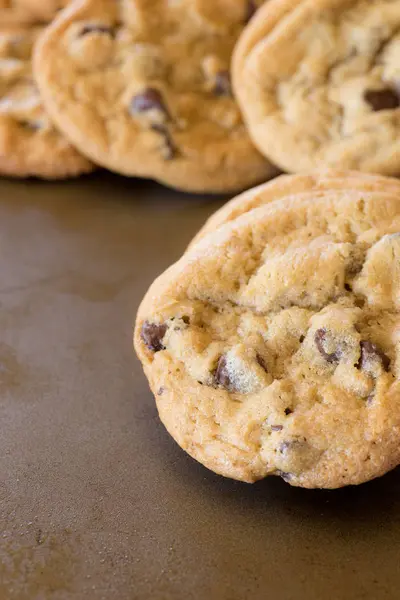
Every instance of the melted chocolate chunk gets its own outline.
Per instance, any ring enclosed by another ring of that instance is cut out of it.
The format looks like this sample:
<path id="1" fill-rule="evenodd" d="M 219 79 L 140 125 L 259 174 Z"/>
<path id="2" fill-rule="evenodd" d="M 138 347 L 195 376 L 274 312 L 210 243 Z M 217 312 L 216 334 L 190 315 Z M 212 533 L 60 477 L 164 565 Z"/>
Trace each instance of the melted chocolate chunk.
<path id="1" fill-rule="evenodd" d="M 80 32 L 80 36 L 82 37 L 92 33 L 98 33 L 110 35 L 112 37 L 114 37 L 114 33 L 112 29 L 112 28 L 109 27 L 104 25 L 89 24 L 89 25 L 84 26 Z"/>
<path id="2" fill-rule="evenodd" d="M 215 79 L 214 94 L 218 96 L 231 96 L 232 94 L 230 75 L 228 71 L 221 71 L 216 75 Z"/>
<path id="3" fill-rule="evenodd" d="M 283 426 L 281 425 L 271 425 L 271 430 L 274 431 L 281 431 L 283 428 Z"/>
<path id="4" fill-rule="evenodd" d="M 154 88 L 146 88 L 142 93 L 138 94 L 132 98 L 131 105 L 131 114 L 138 114 L 146 112 L 152 110 L 156 110 L 163 113 L 168 117 L 168 110 L 165 104 L 164 99 L 160 91 Z"/>
<path id="5" fill-rule="evenodd" d="M 176 157 L 179 153 L 177 147 L 174 142 L 168 129 L 163 125 L 154 124 L 151 128 L 154 131 L 158 133 L 162 136 L 164 143 L 162 149 L 162 155 L 165 160 L 171 160 Z"/>
<path id="6" fill-rule="evenodd" d="M 285 441 L 280 444 L 278 448 L 279 452 L 283 454 L 284 453 L 285 453 L 292 447 L 295 442 L 291 441 Z"/>
<path id="7" fill-rule="evenodd" d="M 244 23 L 245 21 L 246 25 L 254 15 L 258 9 L 258 7 L 254 1 L 255 0 L 248 0 L 246 14 Z"/>
<path id="8" fill-rule="evenodd" d="M 323 357 L 327 362 L 331 364 L 338 363 L 341 356 L 341 351 L 339 347 L 335 352 L 331 353 L 327 353 L 324 347 L 326 340 L 326 336 L 327 332 L 325 328 L 320 328 L 315 333 L 314 339 L 318 350 Z"/>
<path id="9" fill-rule="evenodd" d="M 374 391 L 367 396 L 366 401 L 367 406 L 371 406 L 369 405 L 373 404 L 375 396 Z"/>
<path id="10" fill-rule="evenodd" d="M 284 412 L 286 416 L 287 416 L 293 413 L 293 410 L 288 407 L 286 408 L 285 408 Z"/>
<path id="11" fill-rule="evenodd" d="M 365 101 L 369 104 L 373 111 L 390 110 L 400 107 L 400 99 L 399 94 L 397 94 L 395 90 L 388 88 L 380 90 L 369 90 L 365 91 L 364 96 Z"/>
<path id="12" fill-rule="evenodd" d="M 256 356 L 256 359 L 258 363 L 264 370 L 264 371 L 268 373 L 268 369 L 265 361 L 258 353 Z"/>
<path id="13" fill-rule="evenodd" d="M 387 372 L 389 371 L 390 363 L 390 358 L 383 352 L 381 348 L 375 344 L 369 341 L 360 341 L 360 352 L 361 352 L 359 361 L 356 368 L 363 370 L 367 369 L 368 363 L 371 360 L 377 359 L 381 362 L 383 369 Z"/>
<path id="14" fill-rule="evenodd" d="M 279 470 L 277 470 L 276 473 L 276 475 L 281 477 L 284 481 L 289 482 L 293 477 L 294 476 L 290 473 Z"/>
<path id="15" fill-rule="evenodd" d="M 302 440 L 293 440 L 285 441 L 280 444 L 279 443 L 278 449 L 281 454 L 285 454 L 289 451 L 296 450 L 294 451 L 300 450 L 307 449 L 308 445 L 306 440 L 304 437 L 304 441 Z"/>
<path id="16" fill-rule="evenodd" d="M 40 131 L 38 130 L 42 129 L 42 124 L 38 121 L 30 121 L 26 120 L 24 121 L 20 121 L 19 124 L 20 126 L 30 130 L 33 131 Z"/>
<path id="17" fill-rule="evenodd" d="M 232 382 L 229 375 L 226 364 L 226 356 L 221 356 L 218 362 L 217 367 L 215 371 L 214 376 L 216 383 L 220 385 L 228 390 L 232 390 Z"/>
<path id="18" fill-rule="evenodd" d="M 161 344 L 167 330 L 167 326 L 165 323 L 157 324 L 146 321 L 142 327 L 141 333 L 141 337 L 148 349 L 154 352 L 157 352 L 165 349 L 165 345 Z"/>

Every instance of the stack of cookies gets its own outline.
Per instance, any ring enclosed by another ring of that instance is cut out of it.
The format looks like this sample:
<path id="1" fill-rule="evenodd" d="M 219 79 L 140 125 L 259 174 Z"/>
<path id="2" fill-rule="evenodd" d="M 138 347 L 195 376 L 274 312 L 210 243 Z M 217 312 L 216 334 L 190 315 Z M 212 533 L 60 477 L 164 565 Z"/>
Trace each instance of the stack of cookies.
<path id="1" fill-rule="evenodd" d="M 361 483 L 385 473 L 400 462 L 400 182 L 394 179 L 348 171 L 320 171 L 306 175 L 282 176 L 232 200 L 210 219 L 180 260 L 154 282 L 139 308 L 135 334 L 135 346 L 156 399 L 160 417 L 173 437 L 190 455 L 217 473 L 250 483 L 273 474 L 296 486 L 330 488 Z"/>

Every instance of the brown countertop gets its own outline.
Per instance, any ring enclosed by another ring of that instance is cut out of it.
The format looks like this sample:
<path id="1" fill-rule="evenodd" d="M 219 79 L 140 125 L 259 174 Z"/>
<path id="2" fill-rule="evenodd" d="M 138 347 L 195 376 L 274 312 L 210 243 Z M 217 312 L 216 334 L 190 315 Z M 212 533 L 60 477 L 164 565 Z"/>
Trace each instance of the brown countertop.
<path id="1" fill-rule="evenodd" d="M 398 560 L 400 545 L 400 470 L 364 486 L 331 492 L 296 490 L 276 478 L 250 486 L 222 479 L 200 466 L 181 451 L 161 426 L 142 370 L 132 351 L 131 326 L 138 303 L 154 277 L 179 256 L 194 233 L 222 200 L 183 195 L 147 182 L 130 181 L 102 174 L 77 181 L 55 184 L 0 181 L 0 558 L 0 600 L 245 600 L 357 600 L 398 599 L 400 583 Z"/>

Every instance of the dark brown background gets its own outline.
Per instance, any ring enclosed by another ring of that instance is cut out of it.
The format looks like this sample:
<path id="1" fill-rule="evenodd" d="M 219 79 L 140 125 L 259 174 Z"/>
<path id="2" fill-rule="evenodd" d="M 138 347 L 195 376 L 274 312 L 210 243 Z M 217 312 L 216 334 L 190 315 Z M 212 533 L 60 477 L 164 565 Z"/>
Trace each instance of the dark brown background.
<path id="1" fill-rule="evenodd" d="M 145 378 L 131 348 L 131 322 L 140 299 L 155 276 L 178 257 L 206 217 L 223 201 L 190 196 L 163 189 L 155 184 L 125 180 L 102 174 L 78 181 L 59 184 L 0 182 L 0 600 L 98 599 L 113 600 L 244 600 L 398 599 L 400 595 L 400 472 L 395 472 L 378 481 L 360 487 L 330 492 L 297 490 L 275 478 L 250 486 L 218 478 L 183 453 L 161 427 Z"/>

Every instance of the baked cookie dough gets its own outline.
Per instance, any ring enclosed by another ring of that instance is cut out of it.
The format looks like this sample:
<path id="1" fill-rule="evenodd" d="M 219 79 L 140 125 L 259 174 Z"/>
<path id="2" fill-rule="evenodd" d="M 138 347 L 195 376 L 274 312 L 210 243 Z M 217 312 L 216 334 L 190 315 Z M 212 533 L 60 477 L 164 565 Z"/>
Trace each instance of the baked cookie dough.
<path id="1" fill-rule="evenodd" d="M 300 172 L 323 167 L 359 170 L 397 176 L 400 172 L 400 0 L 271 0 L 262 7 L 247 27 L 236 48 L 233 64 L 233 82 L 235 91 L 253 140 L 262 153 L 285 171 Z"/>
<path id="2" fill-rule="evenodd" d="M 15 11 L 0 11 L 0 174 L 15 177 L 27 177 L 32 176 L 49 179 L 65 178 L 93 171 L 93 164 L 74 149 L 64 136 L 56 130 L 44 109 L 39 91 L 33 78 L 31 60 L 32 49 L 43 28 L 34 25 L 19 23 Z"/>
<path id="3" fill-rule="evenodd" d="M 69 4 L 71 0 L 13 0 L 13 5 L 20 10 L 25 10 L 30 13 L 36 18 L 45 21 L 49 21 L 53 19 L 59 11 Z"/>
<path id="4" fill-rule="evenodd" d="M 187 0 L 180 2 L 137 0 L 118 2 L 111 0 L 84 0 L 73 5 L 50 25 L 38 45 L 35 58 L 35 74 L 47 109 L 57 125 L 80 150 L 97 163 L 122 174 L 152 178 L 178 189 L 196 192 L 224 192 L 243 189 L 266 180 L 277 173 L 277 169 L 258 153 L 251 142 L 232 92 L 230 77 L 230 64 L 233 48 L 240 34 L 260 3 L 243 0 Z"/>
<path id="5" fill-rule="evenodd" d="M 217 473 L 250 483 L 270 475 L 279 475 L 292 485 L 313 488 L 332 488 L 361 483 L 383 474 L 400 463 L 400 195 L 394 182 L 392 191 L 363 191 L 350 188 L 350 175 L 348 189 L 316 190 L 284 198 L 250 211 L 210 233 L 153 283 L 138 312 L 134 344 L 156 399 L 160 417 L 171 435 L 190 455 Z"/>
<path id="6" fill-rule="evenodd" d="M 208 233 L 216 229 L 224 223 L 230 221 L 251 210 L 278 200 L 286 196 L 291 196 L 313 192 L 334 190 L 351 191 L 370 191 L 400 193 L 400 181 L 393 178 L 357 172 L 332 170 L 328 169 L 311 172 L 307 174 L 291 175 L 282 175 L 267 183 L 247 191 L 234 198 L 225 204 L 210 217 L 192 241 L 190 245 L 193 245 Z"/>

